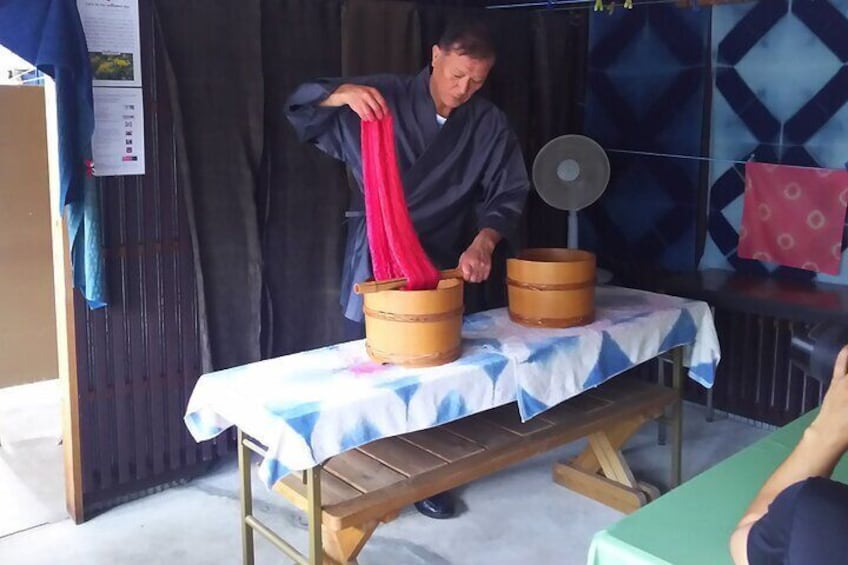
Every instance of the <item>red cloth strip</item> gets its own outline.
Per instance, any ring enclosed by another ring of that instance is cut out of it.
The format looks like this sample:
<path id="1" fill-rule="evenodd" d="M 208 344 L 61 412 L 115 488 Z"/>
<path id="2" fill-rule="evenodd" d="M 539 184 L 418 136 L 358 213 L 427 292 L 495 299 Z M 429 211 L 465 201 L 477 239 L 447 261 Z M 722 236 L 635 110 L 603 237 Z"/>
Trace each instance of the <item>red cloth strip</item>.
<path id="1" fill-rule="evenodd" d="M 409 281 L 405 289 L 412 290 L 434 289 L 438 286 L 440 274 L 425 253 L 413 226 L 406 203 L 401 179 L 397 164 L 392 116 L 388 116 L 381 120 L 361 122 L 361 146 L 368 240 L 371 254 L 374 277 L 377 281 L 403 277 Z"/>

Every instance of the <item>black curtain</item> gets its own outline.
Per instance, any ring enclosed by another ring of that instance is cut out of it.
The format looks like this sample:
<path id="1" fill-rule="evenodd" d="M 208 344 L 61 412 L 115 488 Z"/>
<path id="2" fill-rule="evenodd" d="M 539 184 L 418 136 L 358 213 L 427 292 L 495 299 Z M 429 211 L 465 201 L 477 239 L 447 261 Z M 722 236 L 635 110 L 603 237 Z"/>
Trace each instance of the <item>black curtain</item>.
<path id="1" fill-rule="evenodd" d="M 526 157 L 529 171 L 536 154 L 547 142 L 561 135 L 582 132 L 588 58 L 588 10 L 583 10 L 569 11 L 534 11 L 530 24 L 532 29 L 533 75 L 531 86 L 531 108 Z M 533 191 L 529 197 L 525 211 L 525 241 L 528 247 L 561 247 L 567 244 L 567 213 L 550 207 Z"/>
<path id="2" fill-rule="evenodd" d="M 204 370 L 226 368 L 260 359 L 260 298 L 262 275 L 255 194 L 263 145 L 264 115 L 264 93 L 261 45 L 259 31 L 262 16 L 260 0 L 243 0 L 239 2 L 209 2 L 205 0 L 158 0 L 156 4 L 168 58 L 172 67 L 171 82 L 172 102 L 182 120 L 178 123 L 185 146 L 182 154 L 185 189 L 199 269 L 198 275 L 201 332 L 208 340 L 208 350 L 203 360 Z"/>
<path id="3" fill-rule="evenodd" d="M 298 84 L 318 76 L 337 76 L 341 74 L 342 48 L 341 2 L 306 0 L 262 0 L 262 39 L 266 100 L 266 140 L 264 170 L 259 200 L 262 217 L 262 246 L 265 269 L 265 318 L 263 327 L 266 356 L 276 356 L 340 341 L 344 322 L 339 303 L 341 271 L 345 234 L 344 215 L 349 198 L 343 165 L 313 148 L 299 143 L 283 112 L 285 100 Z"/>
<path id="4" fill-rule="evenodd" d="M 579 131 L 586 56 L 587 22 L 586 13 L 509 11 L 504 12 L 456 7 L 459 2 L 403 2 L 384 0 L 254 0 L 238 3 L 211 3 L 201 0 L 158 0 L 168 50 L 174 69 L 174 91 L 181 111 L 192 208 L 201 288 L 201 326 L 207 322 L 213 367 L 220 368 L 250 361 L 262 357 L 276 356 L 340 341 L 346 333 L 339 303 L 341 265 L 346 232 L 344 217 L 352 193 L 343 165 L 298 142 L 283 114 L 284 101 L 298 83 L 320 76 L 349 76 L 381 72 L 415 73 L 429 63 L 431 49 L 448 20 L 461 12 L 488 19 L 493 24 L 500 56 L 484 93 L 505 111 L 517 133 L 529 167 L 539 147 L 557 135 Z M 531 194 L 522 231 L 524 245 L 564 245 L 567 219 Z M 466 303 L 470 311 L 504 305 L 505 246 L 499 247 L 490 283 L 471 286 Z M 475 230 L 469 222 L 469 240 Z"/>
<path id="5" fill-rule="evenodd" d="M 421 67 L 421 56 L 420 21 L 416 5 L 412 2 L 377 0 L 349 0 L 343 4 L 342 15 L 342 76 L 389 73 L 406 74 L 416 74 Z"/>
<path id="6" fill-rule="evenodd" d="M 459 2 L 421 3 L 416 7 L 419 15 L 421 50 L 421 58 L 419 62 L 419 69 L 423 68 L 431 63 L 432 46 L 437 43 L 446 25 L 451 19 L 465 15 L 474 14 L 481 14 L 480 10 L 459 6 Z"/>

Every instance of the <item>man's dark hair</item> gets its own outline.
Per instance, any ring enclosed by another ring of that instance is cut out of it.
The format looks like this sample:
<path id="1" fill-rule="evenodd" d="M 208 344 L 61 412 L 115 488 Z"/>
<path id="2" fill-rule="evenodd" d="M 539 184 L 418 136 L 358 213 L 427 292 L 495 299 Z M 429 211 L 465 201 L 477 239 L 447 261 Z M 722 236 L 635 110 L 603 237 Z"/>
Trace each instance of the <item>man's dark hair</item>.
<path id="1" fill-rule="evenodd" d="M 448 24 L 438 42 L 439 48 L 445 51 L 454 51 L 459 54 L 468 56 L 475 59 L 482 60 L 495 58 L 496 51 L 490 28 L 483 22 L 479 20 L 461 18 L 452 21 Z"/>

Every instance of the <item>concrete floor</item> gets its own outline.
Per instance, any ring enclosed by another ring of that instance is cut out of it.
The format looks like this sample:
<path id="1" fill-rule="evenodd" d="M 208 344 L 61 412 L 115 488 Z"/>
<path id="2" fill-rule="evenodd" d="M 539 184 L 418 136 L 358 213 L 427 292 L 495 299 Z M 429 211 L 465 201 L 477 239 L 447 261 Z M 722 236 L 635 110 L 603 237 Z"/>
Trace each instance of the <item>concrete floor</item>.
<path id="1" fill-rule="evenodd" d="M 5 565 L 37 565 L 60 562 L 64 565 L 158 564 L 203 565 L 239 563 L 241 545 L 238 522 L 237 470 L 234 461 L 223 462 L 217 470 L 200 480 L 118 507 L 78 527 L 56 512 L 63 502 L 61 492 L 61 451 L 50 437 L 49 426 L 38 433 L 41 449 L 28 449 L 36 444 L 30 438 L 11 442 L 11 451 L 0 451 L 0 519 L 27 516 L 18 526 L 29 523 L 29 528 L 4 537 L 0 530 L 0 564 Z M 394 522 L 380 527 L 359 558 L 362 565 L 400 565 L 554 563 L 562 565 L 584 564 L 592 534 L 618 521 L 622 514 L 551 483 L 551 462 L 577 454 L 582 444 L 574 444 L 473 483 L 457 493 L 465 509 L 459 517 L 446 521 L 431 521 L 408 509 Z M 706 424 L 702 407 L 687 404 L 685 414 L 684 477 L 692 477 L 763 436 L 767 432 L 739 421 L 725 419 Z M 638 477 L 664 487 L 669 467 L 669 450 L 656 444 L 656 425 L 647 425 L 624 449 Z M 270 526 L 305 550 L 306 526 L 301 514 L 255 480 L 256 512 Z M 265 540 L 257 540 L 257 564 L 287 562 Z M 29 512 L 34 500 L 40 503 L 39 512 Z"/>
<path id="2" fill-rule="evenodd" d="M 61 434 L 58 381 L 54 380 L 27 385 L 0 389 L 0 538 L 33 527 L 62 520 L 66 517 L 62 450 L 59 440 Z M 0 564 L 5 564 L 0 552 Z"/>

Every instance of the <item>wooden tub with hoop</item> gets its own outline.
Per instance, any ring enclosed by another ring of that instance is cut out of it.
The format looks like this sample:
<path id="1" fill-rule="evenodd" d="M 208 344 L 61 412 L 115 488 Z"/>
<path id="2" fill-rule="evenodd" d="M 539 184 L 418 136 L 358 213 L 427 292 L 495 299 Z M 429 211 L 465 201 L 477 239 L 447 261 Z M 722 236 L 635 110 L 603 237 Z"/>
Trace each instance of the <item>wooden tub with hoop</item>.
<path id="1" fill-rule="evenodd" d="M 557 248 L 524 249 L 517 258 L 507 259 L 507 281 L 510 318 L 516 323 L 531 327 L 562 328 L 585 325 L 594 322 L 594 297 L 596 281 L 596 260 L 594 254 L 580 250 Z"/>
<path id="2" fill-rule="evenodd" d="M 401 290 L 397 288 L 404 280 L 357 284 L 356 291 L 364 295 L 364 306 L 367 353 L 374 361 L 412 367 L 429 367 L 449 363 L 459 358 L 462 350 L 463 282 L 457 271 L 444 271 L 438 287 L 432 290 Z"/>

